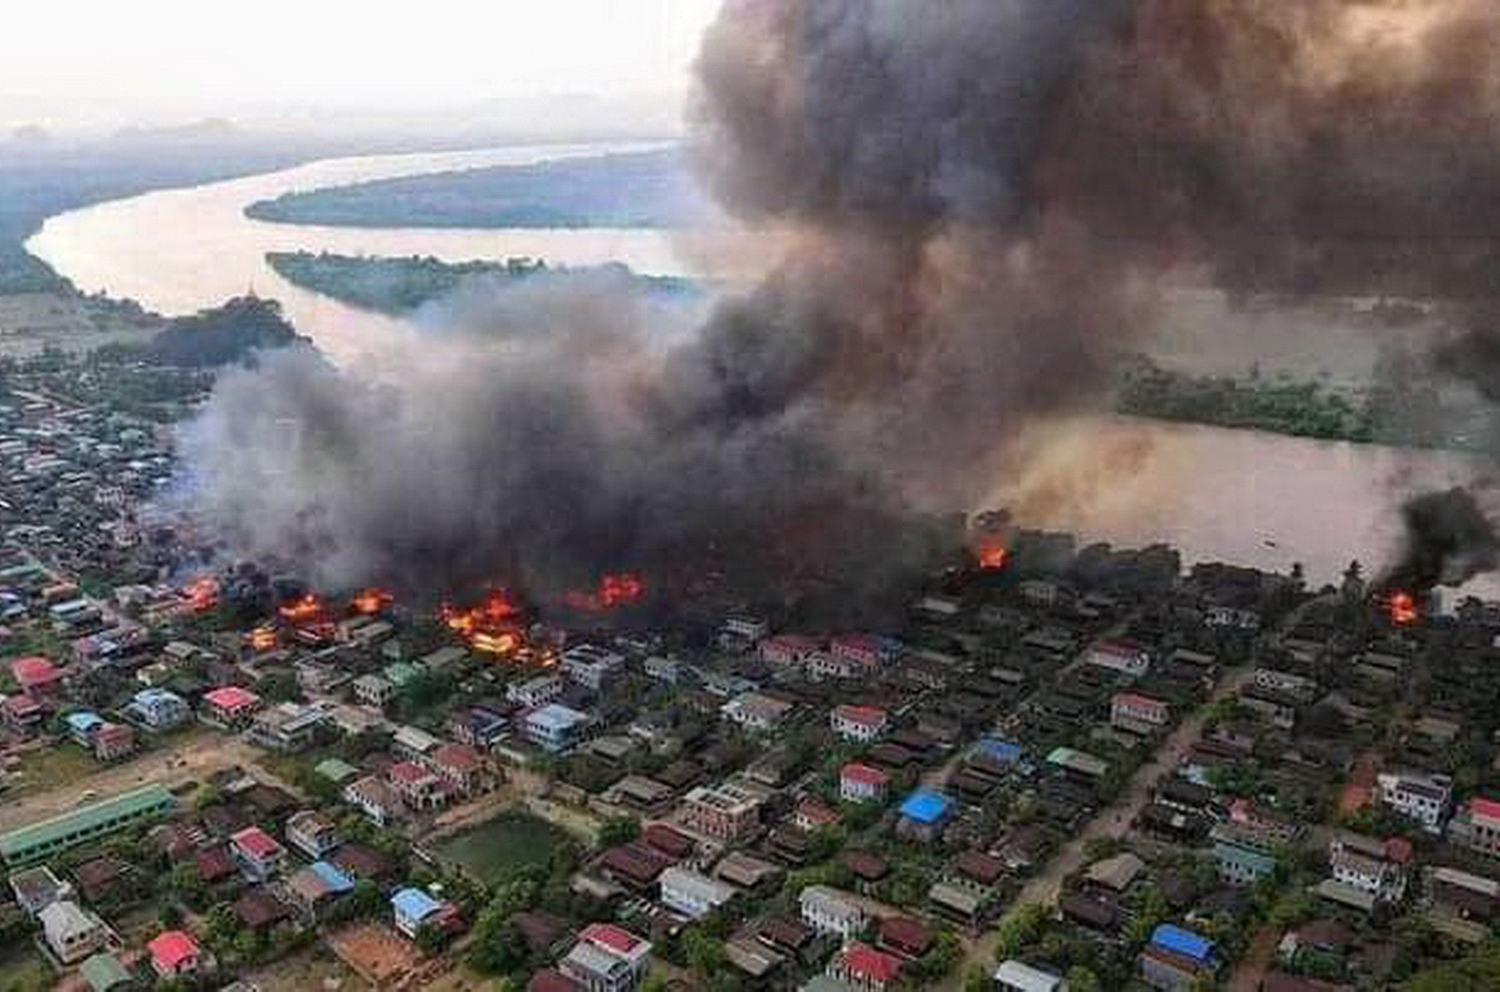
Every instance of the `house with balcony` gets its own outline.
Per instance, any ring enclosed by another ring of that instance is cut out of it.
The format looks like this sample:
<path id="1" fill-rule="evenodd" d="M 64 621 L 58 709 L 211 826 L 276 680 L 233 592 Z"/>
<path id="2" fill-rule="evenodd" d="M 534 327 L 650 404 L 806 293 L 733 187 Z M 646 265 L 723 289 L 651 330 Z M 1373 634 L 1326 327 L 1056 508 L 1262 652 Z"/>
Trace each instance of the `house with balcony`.
<path id="1" fill-rule="evenodd" d="M 1450 822 L 1447 829 L 1450 842 L 1460 847 L 1491 857 L 1500 857 L 1500 801 L 1476 797 L 1464 804 Z"/>
<path id="2" fill-rule="evenodd" d="M 1137 692 L 1122 692 L 1114 695 L 1111 700 L 1111 726 L 1131 733 L 1147 736 L 1160 732 L 1170 724 L 1171 717 L 1170 706 L 1164 701 Z"/>
<path id="3" fill-rule="evenodd" d="M 371 775 L 355 780 L 344 787 L 343 794 L 344 800 L 359 809 L 374 823 L 383 827 L 388 826 L 405 814 L 405 806 L 400 796 L 393 787 L 377 776 Z"/>
<path id="4" fill-rule="evenodd" d="M 812 885 L 803 889 L 799 897 L 800 916 L 803 922 L 820 933 L 835 935 L 844 940 L 854 939 L 863 929 L 868 919 L 859 901 L 847 893 L 828 886 Z"/>
<path id="5" fill-rule="evenodd" d="M 664 869 L 658 877 L 660 900 L 664 906 L 690 919 L 700 919 L 731 901 L 738 892 L 734 887 L 726 883 L 709 877 L 689 868 L 673 865 Z"/>
<path id="6" fill-rule="evenodd" d="M 830 726 L 833 732 L 842 739 L 853 742 L 866 743 L 877 739 L 889 726 L 889 716 L 885 709 L 879 707 L 844 704 L 834 707 L 830 713 Z"/>
<path id="7" fill-rule="evenodd" d="M 640 986 L 650 966 L 651 943 L 616 925 L 605 923 L 594 923 L 584 928 L 573 947 L 558 963 L 558 971 L 589 992 L 631 992 Z"/>
<path id="8" fill-rule="evenodd" d="M 872 766 L 859 763 L 850 763 L 843 766 L 840 773 L 840 798 L 848 802 L 884 802 L 888 795 L 890 778 L 886 772 Z"/>
<path id="9" fill-rule="evenodd" d="M 558 703 L 547 703 L 527 713 L 522 723 L 523 733 L 527 740 L 549 753 L 560 753 L 567 750 L 585 738 L 593 724 L 592 716 Z"/>
<path id="10" fill-rule="evenodd" d="M 392 765 L 387 771 L 387 780 L 407 809 L 422 811 L 437 809 L 447 805 L 452 798 L 453 792 L 447 781 L 429 767 L 413 761 L 403 761 Z"/>
<path id="11" fill-rule="evenodd" d="M 183 698 L 175 693 L 161 688 L 147 688 L 136 693 L 127 708 L 130 715 L 150 730 L 161 731 L 171 729 L 186 723 L 191 717 L 191 709 Z"/>
<path id="12" fill-rule="evenodd" d="M 232 728 L 247 726 L 255 713 L 263 705 L 260 697 L 248 690 L 238 686 L 223 686 L 205 693 L 202 700 L 204 718 L 221 727 Z"/>
<path id="13" fill-rule="evenodd" d="M 288 844 L 315 860 L 323 858 L 342 843 L 342 839 L 333 821 L 326 815 L 317 811 L 305 810 L 292 815 L 285 824 L 285 836 Z"/>
<path id="14" fill-rule="evenodd" d="M 243 876 L 250 881 L 263 883 L 268 881 L 282 870 L 286 862 L 286 853 L 282 845 L 260 828 L 251 826 L 234 833 L 230 838 L 230 851 Z"/>
<path id="15" fill-rule="evenodd" d="M 1412 771 L 1399 771 L 1379 774 L 1377 778 L 1377 792 L 1380 803 L 1388 809 L 1417 823 L 1430 833 L 1441 833 L 1452 795 L 1452 779 L 1445 775 Z"/>
<path id="16" fill-rule="evenodd" d="M 760 826 L 760 810 L 764 801 L 762 795 L 739 784 L 726 782 L 719 785 L 694 787 L 683 799 L 679 812 L 680 821 L 690 829 L 720 841 L 731 842 L 741 840 L 755 832 Z"/>

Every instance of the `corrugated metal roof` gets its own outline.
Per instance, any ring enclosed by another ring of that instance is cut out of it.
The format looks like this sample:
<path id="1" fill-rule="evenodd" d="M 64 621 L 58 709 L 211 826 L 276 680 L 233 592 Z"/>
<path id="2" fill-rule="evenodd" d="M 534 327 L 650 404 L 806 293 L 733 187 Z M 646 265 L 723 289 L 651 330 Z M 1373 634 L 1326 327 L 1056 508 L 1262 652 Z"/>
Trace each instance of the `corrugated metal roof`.
<path id="1" fill-rule="evenodd" d="M 1167 950 L 1201 962 L 1212 956 L 1214 947 L 1213 942 L 1202 936 L 1186 929 L 1170 924 L 1160 924 L 1152 934 L 1152 943 Z"/>
<path id="2" fill-rule="evenodd" d="M 176 805 L 170 792 L 161 784 L 152 784 L 0 835 L 0 856 L 9 861 L 32 849 L 59 841 L 71 835 L 99 828 L 115 820 L 144 815 L 156 808 L 165 811 Z"/>

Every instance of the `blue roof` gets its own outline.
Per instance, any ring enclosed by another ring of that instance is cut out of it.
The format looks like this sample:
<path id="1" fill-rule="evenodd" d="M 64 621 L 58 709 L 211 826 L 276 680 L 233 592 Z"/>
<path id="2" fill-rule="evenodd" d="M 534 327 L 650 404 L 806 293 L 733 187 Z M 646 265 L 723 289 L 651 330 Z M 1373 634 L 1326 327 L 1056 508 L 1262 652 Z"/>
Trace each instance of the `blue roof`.
<path id="1" fill-rule="evenodd" d="M 85 734 L 101 726 L 105 722 L 99 715 L 91 711 L 79 711 L 70 714 L 66 717 L 66 721 L 72 731 Z"/>
<path id="2" fill-rule="evenodd" d="M 420 921 L 442 909 L 442 904 L 420 889 L 406 888 L 395 893 L 391 900 L 397 914 L 408 919 Z"/>
<path id="3" fill-rule="evenodd" d="M 332 891 L 340 893 L 349 891 L 354 888 L 354 883 L 348 876 L 337 867 L 327 861 L 319 860 L 311 864 L 310 868 L 315 873 L 327 884 Z"/>
<path id="4" fill-rule="evenodd" d="M 1019 744 L 996 737 L 983 737 L 979 743 L 978 750 L 985 755 L 995 760 L 1007 763 L 1014 763 L 1020 759 L 1022 750 Z"/>
<path id="5" fill-rule="evenodd" d="M 939 794 L 927 791 L 918 791 L 911 794 L 901 805 L 900 812 L 903 817 L 924 824 L 935 824 L 944 818 L 951 806 L 950 800 Z"/>
<path id="6" fill-rule="evenodd" d="M 1164 949 L 1201 962 L 1213 957 L 1214 943 L 1201 935 L 1171 924 L 1160 924 L 1152 934 L 1152 943 Z"/>
<path id="7" fill-rule="evenodd" d="M 160 688 L 147 688 L 136 693 L 133 698 L 135 702 L 144 705 L 148 705 L 154 702 L 168 702 L 173 701 L 184 702 L 180 696 L 168 690 Z"/>

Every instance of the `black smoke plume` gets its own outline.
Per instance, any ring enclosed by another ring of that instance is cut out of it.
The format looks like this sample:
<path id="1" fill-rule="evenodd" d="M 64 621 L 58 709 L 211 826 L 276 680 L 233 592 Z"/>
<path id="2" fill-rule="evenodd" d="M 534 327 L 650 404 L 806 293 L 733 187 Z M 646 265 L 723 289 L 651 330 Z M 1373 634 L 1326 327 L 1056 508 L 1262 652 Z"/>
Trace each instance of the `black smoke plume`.
<path id="1" fill-rule="evenodd" d="M 1478 574 L 1500 567 L 1500 539 L 1472 493 L 1462 488 L 1424 494 L 1409 500 L 1402 509 L 1405 532 L 1405 543 L 1399 560 L 1378 583 L 1379 588 L 1414 593 L 1424 593 L 1439 585 L 1457 586 Z"/>
<path id="2" fill-rule="evenodd" d="M 969 506 L 991 486 L 1003 442 L 1026 418 L 1091 401 L 1168 279 L 1196 279 L 1239 291 L 1378 293 L 1476 301 L 1494 294 L 1500 246 L 1500 4 L 1479 0 L 728 0 L 702 45 L 691 144 L 710 187 L 730 211 L 787 237 L 783 260 L 759 287 L 720 302 L 701 323 L 660 311 L 607 279 L 468 293 L 441 332 L 401 356 L 394 376 L 332 370 L 293 356 L 225 379 L 185 442 L 198 508 L 240 552 L 289 560 L 324 582 L 392 581 L 443 588 L 504 576 L 547 591 L 623 566 L 688 573 L 772 571 L 860 585 L 928 550 L 904 523 L 922 510 Z"/>

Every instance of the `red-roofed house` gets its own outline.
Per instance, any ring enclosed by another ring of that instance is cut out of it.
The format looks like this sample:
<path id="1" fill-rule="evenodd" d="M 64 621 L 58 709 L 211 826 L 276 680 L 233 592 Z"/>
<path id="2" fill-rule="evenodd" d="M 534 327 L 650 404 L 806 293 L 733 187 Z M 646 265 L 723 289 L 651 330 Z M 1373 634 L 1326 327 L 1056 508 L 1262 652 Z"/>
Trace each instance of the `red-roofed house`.
<path id="1" fill-rule="evenodd" d="M 592 992 L 627 992 L 638 987 L 649 967 L 651 944 L 618 926 L 596 923 L 584 928 L 573 948 L 558 964 L 562 973 Z"/>
<path id="2" fill-rule="evenodd" d="M 439 808 L 448 802 L 452 794 L 446 780 L 427 767 L 414 761 L 401 761 L 391 766 L 387 771 L 387 779 L 406 807 L 415 810 L 421 810 Z"/>
<path id="3" fill-rule="evenodd" d="M 1166 727 L 1170 720 L 1170 707 L 1166 702 L 1134 692 L 1122 692 L 1114 695 L 1111 701 L 1111 724 L 1117 728 L 1140 734 L 1152 734 Z"/>
<path id="4" fill-rule="evenodd" d="M 203 697 L 206 715 L 215 722 L 224 726 L 237 726 L 247 724 L 252 716 L 261 705 L 261 699 L 254 693 L 239 686 L 224 686 L 207 692 Z"/>
<path id="5" fill-rule="evenodd" d="M 182 930 L 169 930 L 162 933 L 148 943 L 153 969 L 161 979 L 170 979 L 191 974 L 199 970 L 200 954 L 199 948 L 192 936 Z"/>
<path id="6" fill-rule="evenodd" d="M 839 821 L 839 815 L 818 799 L 808 795 L 800 800 L 794 812 L 794 823 L 799 829 L 811 832 L 836 825 Z"/>
<path id="7" fill-rule="evenodd" d="M 876 666 L 888 656 L 887 644 L 873 635 L 856 633 L 836 636 L 830 640 L 828 652 L 833 657 L 847 660 L 862 668 L 871 668 Z"/>
<path id="8" fill-rule="evenodd" d="M 830 977 L 849 983 L 858 989 L 879 992 L 892 986 L 898 980 L 902 962 L 899 957 L 879 950 L 859 941 L 852 941 L 833 958 L 826 971 Z"/>
<path id="9" fill-rule="evenodd" d="M 794 634 L 781 634 L 762 639 L 757 645 L 757 649 L 762 659 L 773 666 L 784 669 L 799 668 L 820 649 L 818 641 L 810 637 Z"/>
<path id="10" fill-rule="evenodd" d="M 453 789 L 465 795 L 471 795 L 483 789 L 487 776 L 487 768 L 484 759 L 476 749 L 467 745 L 452 743 L 446 743 L 435 749 L 427 759 L 434 770 L 446 780 Z"/>
<path id="11" fill-rule="evenodd" d="M 63 673 L 48 659 L 41 656 L 28 656 L 14 659 L 11 663 L 11 672 L 17 684 L 25 695 L 37 700 L 54 698 L 61 687 Z"/>
<path id="12" fill-rule="evenodd" d="M 1477 797 L 1468 801 L 1449 824 L 1449 838 L 1456 844 L 1490 856 L 1500 856 L 1500 802 Z"/>
<path id="13" fill-rule="evenodd" d="M 873 741 L 887 728 L 889 721 L 887 712 L 879 706 L 839 705 L 830 712 L 830 726 L 834 733 L 847 740 L 859 742 Z"/>
<path id="14" fill-rule="evenodd" d="M 1084 660 L 1087 664 L 1115 671 L 1138 678 L 1146 674 L 1150 666 L 1149 654 L 1138 645 L 1127 641 L 1106 639 L 1097 642 L 1088 649 L 1084 656 Z"/>
<path id="15" fill-rule="evenodd" d="M 843 800 L 853 802 L 882 802 L 886 797 L 890 782 L 888 774 L 881 770 L 868 765 L 857 763 L 850 763 L 843 766 L 840 776 L 840 795 Z"/>
<path id="16" fill-rule="evenodd" d="M 584 992 L 584 987 L 559 971 L 551 968 L 545 968 L 533 974 L 527 986 L 527 992 Z"/>
<path id="17" fill-rule="evenodd" d="M 135 746 L 133 729 L 127 725 L 112 723 L 106 723 L 95 731 L 92 740 L 92 745 L 95 756 L 101 761 L 110 761 L 125 757 L 133 751 Z"/>
<path id="18" fill-rule="evenodd" d="M 231 850 L 243 874 L 252 881 L 266 882 L 281 869 L 285 860 L 285 852 L 282 846 L 261 828 L 252 826 L 241 830 L 232 835 L 230 839 Z"/>
<path id="19" fill-rule="evenodd" d="M 47 712 L 47 706 L 28 695 L 16 694 L 5 698 L 0 706 L 6 725 L 18 733 L 29 734 L 35 732 L 45 720 Z"/>

